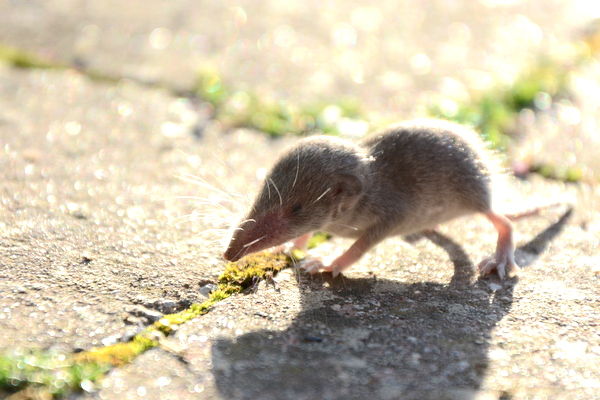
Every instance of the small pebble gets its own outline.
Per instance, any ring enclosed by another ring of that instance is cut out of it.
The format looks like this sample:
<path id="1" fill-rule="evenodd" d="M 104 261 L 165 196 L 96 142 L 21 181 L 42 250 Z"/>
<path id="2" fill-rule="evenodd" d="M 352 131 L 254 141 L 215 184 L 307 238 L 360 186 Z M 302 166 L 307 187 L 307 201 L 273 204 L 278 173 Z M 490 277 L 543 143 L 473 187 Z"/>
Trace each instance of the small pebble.
<path id="1" fill-rule="evenodd" d="M 206 297 L 207 297 L 214 291 L 218 288 L 217 285 L 210 283 L 203 286 L 199 289 L 200 294 Z"/>
<path id="2" fill-rule="evenodd" d="M 137 327 L 131 327 L 127 329 L 126 329 L 125 333 L 120 337 L 120 341 L 123 342 L 128 342 L 132 340 L 134 336 L 143 330 Z"/>
<path id="3" fill-rule="evenodd" d="M 112 335 L 101 340 L 102 345 L 104 346 L 108 346 L 112 345 L 116 343 L 121 339 L 121 335 L 119 334 L 114 334 L 116 335 Z"/>
<path id="4" fill-rule="evenodd" d="M 140 305 L 132 307 L 128 310 L 128 313 L 136 317 L 141 317 L 147 319 L 150 323 L 158 320 L 162 318 L 163 314 L 157 311 L 149 309 Z"/>

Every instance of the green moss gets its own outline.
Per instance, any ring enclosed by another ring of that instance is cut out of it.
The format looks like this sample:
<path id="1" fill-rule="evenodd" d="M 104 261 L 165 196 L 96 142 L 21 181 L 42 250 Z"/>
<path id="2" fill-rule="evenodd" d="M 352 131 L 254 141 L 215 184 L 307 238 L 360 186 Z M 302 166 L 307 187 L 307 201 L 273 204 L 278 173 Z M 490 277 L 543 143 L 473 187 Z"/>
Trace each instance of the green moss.
<path id="1" fill-rule="evenodd" d="M 61 64 L 50 62 L 25 51 L 6 45 L 0 44 L 0 62 L 4 62 L 16 68 L 29 69 L 29 68 L 46 69 L 60 69 L 65 67 Z"/>
<path id="2" fill-rule="evenodd" d="M 0 44 L 0 63 L 5 63 L 15 68 L 24 69 L 44 69 L 67 70 L 75 70 L 93 81 L 113 84 L 119 82 L 120 78 L 112 76 L 90 69 L 81 70 L 62 63 L 54 62 L 46 60 L 26 51 Z"/>
<path id="3" fill-rule="evenodd" d="M 227 264 L 225 270 L 218 279 L 218 288 L 210 294 L 209 298 L 205 302 L 198 304 L 194 304 L 187 309 L 175 314 L 166 315 L 147 329 L 148 332 L 159 331 L 167 336 L 172 333 L 175 326 L 180 325 L 208 312 L 214 304 L 234 294 L 240 293 L 252 285 L 270 274 L 275 274 L 284 268 L 288 267 L 292 261 L 289 256 L 282 254 L 275 254 L 264 252 L 247 256 L 237 262 Z"/>
<path id="4" fill-rule="evenodd" d="M 40 395 L 36 398 L 50 398 L 62 396 L 67 393 L 82 390 L 82 385 L 97 382 L 109 369 L 110 365 L 93 362 L 79 362 L 70 356 L 54 352 L 47 352 L 36 350 L 20 350 L 0 355 L 0 389 L 9 392 L 15 392 L 26 388 Z"/>
<path id="5" fill-rule="evenodd" d="M 215 70 L 209 69 L 203 69 L 198 75 L 196 90 L 197 95 L 214 106 L 217 107 L 221 106 L 227 99 L 230 95 L 228 90 L 224 86 L 220 76 Z"/>
<path id="6" fill-rule="evenodd" d="M 327 134 L 338 134 L 351 129 L 361 129 L 366 131 L 367 123 L 357 101 L 346 99 L 334 102 L 316 102 L 300 105 L 296 105 L 283 101 L 270 98 L 252 91 L 234 90 L 226 86 L 218 73 L 213 70 L 204 70 L 199 75 L 196 87 L 196 93 L 199 97 L 212 104 L 215 110 L 215 117 L 226 126 L 230 128 L 245 127 L 259 130 L 274 136 L 278 136 L 286 134 L 303 134 L 313 131 L 320 131 Z"/>
<path id="7" fill-rule="evenodd" d="M 572 183 L 581 181 L 583 177 L 583 172 L 581 168 L 575 167 L 560 167 L 555 165 L 547 164 L 541 164 L 536 164 L 530 167 L 530 172 L 537 173 L 548 179 L 553 179 Z"/>
<path id="8" fill-rule="evenodd" d="M 227 264 L 225 270 L 218 279 L 219 284 L 219 288 L 228 291 L 233 291 L 240 292 L 269 275 L 275 274 L 291 264 L 291 260 L 289 256 L 282 253 L 275 254 L 268 252 L 262 252 L 249 255 L 237 262 Z"/>
<path id="9" fill-rule="evenodd" d="M 316 232 L 309 240 L 307 245 L 308 249 L 310 249 L 314 248 L 323 243 L 331 239 L 332 235 L 322 232 Z"/>
<path id="10" fill-rule="evenodd" d="M 103 365 L 109 365 L 114 367 L 123 365 L 130 362 L 143 352 L 158 345 L 158 341 L 151 338 L 150 331 L 147 329 L 135 336 L 131 341 L 123 343 L 117 343 L 106 347 L 96 348 L 75 355 L 74 358 L 77 362 L 102 364 Z"/>
<path id="11" fill-rule="evenodd" d="M 172 334 L 175 326 L 180 325 L 208 312 L 214 304 L 230 296 L 241 292 L 269 274 L 274 274 L 290 265 L 292 260 L 289 256 L 282 254 L 275 254 L 264 252 L 247 256 L 235 263 L 228 263 L 218 280 L 218 288 L 210 294 L 209 298 L 202 303 L 197 303 L 180 312 L 166 315 L 137 335 L 128 343 L 118 343 L 110 346 L 94 349 L 78 354 L 76 358 L 79 361 L 92 362 L 119 366 L 129 362 L 137 356 L 147 350 L 158 345 L 158 341 L 155 337 L 156 332 L 166 335 Z"/>
<path id="12" fill-rule="evenodd" d="M 235 263 L 228 263 L 218 280 L 218 288 L 210 294 L 209 298 L 204 303 L 194 304 L 187 309 L 177 313 L 167 315 L 134 337 L 131 341 L 98 348 L 68 356 L 53 353 L 28 351 L 21 353 L 0 355 L 0 389 L 11 392 L 22 390 L 24 398 L 45 396 L 49 398 L 59 397 L 71 392 L 80 390 L 83 381 L 96 382 L 112 368 L 121 366 L 130 362 L 144 352 L 159 345 L 159 336 L 170 335 L 176 327 L 208 312 L 214 304 L 232 295 L 240 293 L 262 279 L 274 274 L 291 265 L 293 259 L 286 255 L 264 252 L 248 256 Z"/>
<path id="13" fill-rule="evenodd" d="M 506 149 L 515 130 L 515 126 L 518 115 L 523 109 L 540 109 L 545 107 L 547 101 L 565 95 L 569 71 L 567 66 L 545 59 L 541 59 L 538 64 L 518 77 L 511 85 L 493 88 L 468 101 L 462 102 L 455 102 L 451 100 L 430 105 L 428 112 L 431 116 L 439 117 L 475 127 L 493 147 L 502 150 Z"/>

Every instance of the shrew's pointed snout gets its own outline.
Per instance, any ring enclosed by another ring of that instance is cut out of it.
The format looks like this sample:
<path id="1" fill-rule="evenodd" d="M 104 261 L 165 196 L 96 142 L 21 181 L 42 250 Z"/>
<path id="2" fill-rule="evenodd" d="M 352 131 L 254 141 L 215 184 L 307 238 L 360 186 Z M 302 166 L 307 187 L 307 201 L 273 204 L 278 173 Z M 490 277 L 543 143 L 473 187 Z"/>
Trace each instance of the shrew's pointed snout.
<path id="1" fill-rule="evenodd" d="M 237 261 L 253 251 L 250 247 L 254 242 L 255 236 L 260 233 L 262 224 L 257 224 L 256 219 L 250 218 L 241 222 L 239 227 L 234 232 L 229 243 L 228 247 L 224 253 L 223 256 L 225 260 L 233 262 Z"/>
<path id="2" fill-rule="evenodd" d="M 227 249 L 223 255 L 224 259 L 234 262 L 248 254 L 281 244 L 290 239 L 288 234 L 287 225 L 274 213 L 270 213 L 262 216 L 256 219 L 246 219 L 235 232 L 231 240 Z"/>
<path id="3" fill-rule="evenodd" d="M 238 260 L 245 255 L 245 252 L 237 250 L 230 243 L 230 245 L 227 250 L 223 253 L 223 258 L 228 261 L 233 262 L 237 261 Z"/>
<path id="4" fill-rule="evenodd" d="M 236 259 L 232 256 L 231 252 L 227 251 L 224 253 L 223 254 L 223 258 L 228 261 L 233 262 L 238 260 Z"/>
<path id="5" fill-rule="evenodd" d="M 243 230 L 239 227 L 234 233 L 225 252 L 223 254 L 223 258 L 228 261 L 234 262 L 238 260 L 245 255 L 246 248 L 238 244 L 244 239 L 240 233 Z"/>

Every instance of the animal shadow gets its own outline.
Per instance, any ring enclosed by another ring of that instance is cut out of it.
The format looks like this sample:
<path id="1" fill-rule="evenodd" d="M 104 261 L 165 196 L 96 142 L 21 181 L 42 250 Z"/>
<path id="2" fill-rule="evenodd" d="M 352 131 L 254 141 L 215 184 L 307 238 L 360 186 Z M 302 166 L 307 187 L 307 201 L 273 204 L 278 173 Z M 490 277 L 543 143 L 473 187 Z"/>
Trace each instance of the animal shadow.
<path id="1" fill-rule="evenodd" d="M 469 399 L 480 386 L 488 366 L 488 348 L 492 329 L 510 310 L 517 279 L 502 283 L 502 289 L 493 292 L 487 282 L 479 280 L 472 284 L 474 267 L 460 245 L 444 235 L 433 233 L 424 236 L 448 252 L 454 267 L 454 276 L 449 284 L 427 282 L 409 283 L 373 278 L 352 279 L 341 277 L 334 279 L 328 273 L 311 278 L 301 274 L 298 283 L 302 301 L 302 310 L 285 331 L 262 330 L 242 335 L 233 340 L 218 339 L 212 346 L 213 371 L 217 387 L 224 398 L 235 399 Z M 572 213 L 570 209 L 561 218 L 517 250 L 517 256 L 527 251 L 530 264 L 560 232 Z M 322 297 L 315 295 L 320 291 L 326 291 Z"/>

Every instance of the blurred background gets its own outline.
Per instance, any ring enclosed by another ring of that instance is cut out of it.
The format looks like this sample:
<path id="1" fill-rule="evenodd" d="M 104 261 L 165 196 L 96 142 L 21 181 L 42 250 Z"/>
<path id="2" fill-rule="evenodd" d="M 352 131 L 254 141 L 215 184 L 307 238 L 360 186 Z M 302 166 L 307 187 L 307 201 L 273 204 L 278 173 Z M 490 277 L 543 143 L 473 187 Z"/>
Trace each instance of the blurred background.
<path id="1" fill-rule="evenodd" d="M 117 83 L 128 80 L 161 87 L 208 104 L 206 112 L 225 128 L 245 126 L 276 135 L 317 131 L 358 137 L 390 122 L 420 116 L 439 116 L 476 126 L 498 149 L 507 150 L 513 167 L 518 174 L 536 171 L 548 177 L 569 181 L 597 181 L 600 165 L 594 150 L 599 143 L 600 67 L 596 54 L 600 46 L 596 20 L 600 15 L 600 3 L 587 0 L 499 0 L 351 1 L 322 0 L 258 1 L 253 0 L 206 2 L 183 0 L 117 1 L 53 0 L 1 0 L 0 5 L 0 59 L 22 68 L 74 68 L 96 79 Z"/>

